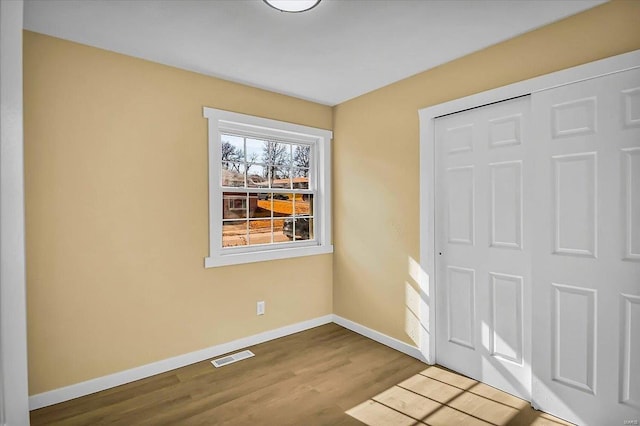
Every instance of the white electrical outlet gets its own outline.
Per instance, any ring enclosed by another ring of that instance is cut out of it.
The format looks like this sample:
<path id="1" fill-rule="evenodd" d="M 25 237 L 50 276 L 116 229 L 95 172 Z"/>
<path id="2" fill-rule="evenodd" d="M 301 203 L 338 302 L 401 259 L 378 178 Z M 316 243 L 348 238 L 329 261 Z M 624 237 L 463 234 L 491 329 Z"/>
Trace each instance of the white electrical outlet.
<path id="1" fill-rule="evenodd" d="M 257 304 L 257 315 L 264 315 L 265 313 L 265 302 L 263 301 L 258 301 Z"/>

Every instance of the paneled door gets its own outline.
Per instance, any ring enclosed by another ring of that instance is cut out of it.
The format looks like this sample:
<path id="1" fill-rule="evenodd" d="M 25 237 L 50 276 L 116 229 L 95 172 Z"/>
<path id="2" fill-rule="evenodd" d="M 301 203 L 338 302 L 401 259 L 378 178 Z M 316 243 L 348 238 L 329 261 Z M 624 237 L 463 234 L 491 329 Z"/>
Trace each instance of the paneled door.
<path id="1" fill-rule="evenodd" d="M 535 221 L 535 237 L 533 251 L 533 402 L 535 407 L 582 425 L 624 425 L 640 421 L 640 70 L 635 69 L 535 93 L 532 97 L 532 135 L 536 145 L 534 157 L 536 173 L 532 216 Z"/>
<path id="2" fill-rule="evenodd" d="M 435 119 L 436 147 L 436 328 L 436 359 L 438 363 L 493 386 L 526 399 L 530 399 L 531 374 L 530 363 L 531 250 L 530 189 L 533 169 L 525 153 L 532 142 L 527 136 L 530 104 L 530 97 L 523 97 Z"/>

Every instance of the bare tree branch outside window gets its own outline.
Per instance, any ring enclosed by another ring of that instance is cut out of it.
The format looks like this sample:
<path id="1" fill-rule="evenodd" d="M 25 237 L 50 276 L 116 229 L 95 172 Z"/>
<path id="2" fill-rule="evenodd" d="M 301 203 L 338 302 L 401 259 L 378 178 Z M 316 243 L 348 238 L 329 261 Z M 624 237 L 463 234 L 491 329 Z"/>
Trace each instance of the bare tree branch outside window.
<path id="1" fill-rule="evenodd" d="M 278 173 L 289 160 L 289 149 L 290 145 L 276 142 L 269 141 L 265 143 L 263 150 L 263 161 L 267 164 L 264 172 L 266 178 L 269 172 L 274 178 L 279 178 Z"/>
<path id="2" fill-rule="evenodd" d="M 294 151 L 293 156 L 294 167 L 305 168 L 309 168 L 310 160 L 310 146 L 306 145 L 297 145 Z"/>
<path id="3" fill-rule="evenodd" d="M 222 142 L 221 147 L 221 155 L 223 168 L 230 169 L 239 173 L 241 171 L 239 170 L 240 166 L 239 163 L 244 161 L 244 156 L 242 150 L 234 146 L 229 142 Z"/>

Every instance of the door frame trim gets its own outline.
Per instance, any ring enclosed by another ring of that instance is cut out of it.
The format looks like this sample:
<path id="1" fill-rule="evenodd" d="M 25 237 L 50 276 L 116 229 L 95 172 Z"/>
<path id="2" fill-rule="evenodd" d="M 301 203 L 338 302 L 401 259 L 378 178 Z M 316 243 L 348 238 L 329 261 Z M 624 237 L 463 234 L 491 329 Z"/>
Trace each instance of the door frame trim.
<path id="1" fill-rule="evenodd" d="M 439 117 L 538 92 L 610 74 L 621 72 L 640 67 L 640 50 L 611 57 L 489 90 L 476 94 L 424 108 L 419 110 L 420 140 L 420 196 L 419 200 L 420 222 L 420 286 L 424 293 L 421 302 L 421 312 L 427 313 L 421 320 L 420 351 L 430 365 L 436 363 L 436 307 L 435 243 L 435 119 Z"/>
<path id="2" fill-rule="evenodd" d="M 24 1 L 0 1 L 0 120 L 2 124 L 0 131 L 0 399 L 0 425 L 29 425 L 26 305 L 24 186 L 23 106 L 23 57 L 22 44 Z"/>

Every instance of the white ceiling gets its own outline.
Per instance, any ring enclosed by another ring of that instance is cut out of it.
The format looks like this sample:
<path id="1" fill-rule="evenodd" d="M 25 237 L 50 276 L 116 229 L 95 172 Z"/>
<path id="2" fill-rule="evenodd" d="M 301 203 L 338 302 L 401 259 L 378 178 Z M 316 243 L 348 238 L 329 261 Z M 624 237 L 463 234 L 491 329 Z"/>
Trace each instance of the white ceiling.
<path id="1" fill-rule="evenodd" d="M 293 14 L 278 12 L 259 0 L 27 0 L 25 4 L 25 29 L 181 68 L 330 105 L 334 105 L 499 42 L 602 3 L 594 0 L 457 0 L 451 1 L 415 0 L 324 0 L 309 12 Z"/>

